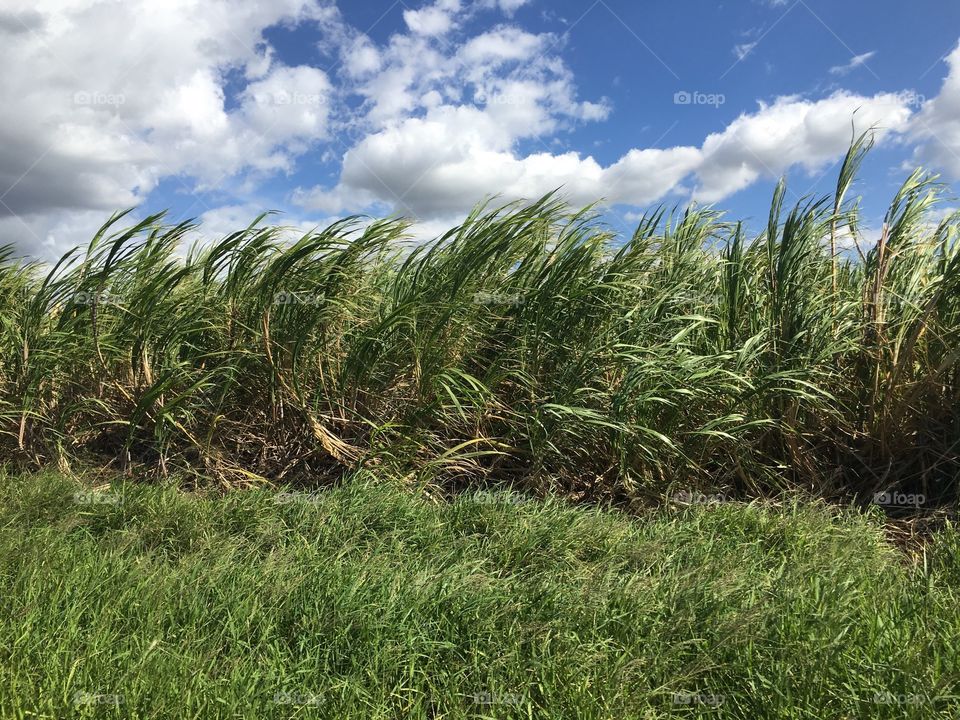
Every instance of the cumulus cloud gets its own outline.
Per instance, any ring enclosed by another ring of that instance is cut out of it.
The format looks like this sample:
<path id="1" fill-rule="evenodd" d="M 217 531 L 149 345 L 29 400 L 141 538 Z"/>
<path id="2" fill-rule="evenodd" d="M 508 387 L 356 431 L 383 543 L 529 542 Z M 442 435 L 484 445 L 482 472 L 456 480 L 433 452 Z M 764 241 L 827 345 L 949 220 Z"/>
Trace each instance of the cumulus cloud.
<path id="1" fill-rule="evenodd" d="M 411 33 L 394 35 L 379 52 L 380 70 L 357 84 L 353 91 L 365 98 L 365 113 L 359 121 L 369 132 L 345 154 L 338 186 L 301 189 L 295 195 L 295 201 L 309 208 L 332 212 L 359 210 L 377 201 L 420 217 L 456 213 L 492 192 L 507 197 L 525 197 L 545 186 L 566 183 L 577 198 L 595 197 L 603 188 L 602 168 L 591 158 L 583 158 L 573 152 L 557 155 L 547 152 L 518 157 L 513 153 L 518 140 L 543 139 L 575 124 L 603 120 L 612 110 L 607 99 L 580 100 L 571 72 L 555 53 L 562 40 L 550 34 L 533 34 L 510 24 L 500 24 L 454 43 L 436 41 L 432 32 L 434 20 L 421 13 L 439 11 L 453 24 L 468 11 L 457 3 L 439 2 L 404 16 Z M 512 13 L 523 3 L 488 3 L 484 6 Z"/>
<path id="2" fill-rule="evenodd" d="M 354 78 L 366 76 L 379 70 L 381 66 L 380 52 L 372 42 L 365 36 L 361 35 L 353 39 L 350 44 L 344 47 L 343 56 L 344 65 L 349 75 Z"/>
<path id="3" fill-rule="evenodd" d="M 699 183 L 695 196 L 706 202 L 718 201 L 751 184 L 762 176 L 773 177 L 796 165 L 812 173 L 841 156 L 850 144 L 851 135 L 875 127 L 880 141 L 887 133 L 904 131 L 907 127 L 911 112 L 907 98 L 901 94 L 884 93 L 869 97 L 838 92 L 824 99 L 813 101 L 792 97 L 782 97 L 770 104 L 762 104 L 757 112 L 740 116 L 721 132 L 709 135 L 702 146 L 703 160 L 697 172 Z"/>
<path id="4" fill-rule="evenodd" d="M 487 8 L 497 8 L 510 17 L 521 7 L 527 4 L 531 0 L 477 0 L 478 5 Z"/>
<path id="5" fill-rule="evenodd" d="M 451 30 L 454 25 L 454 16 L 460 9 L 460 0 L 438 0 L 435 4 L 426 7 L 419 10 L 406 9 L 402 15 L 407 25 L 412 32 L 419 35 L 432 36 L 440 35 Z"/>
<path id="6" fill-rule="evenodd" d="M 442 106 L 433 108 L 422 118 L 411 118 L 366 137 L 344 155 L 340 185 L 330 190 L 319 188 L 298 193 L 295 200 L 306 207 L 331 212 L 358 210 L 375 199 L 395 205 L 418 217 L 460 212 L 488 194 L 497 193 L 506 198 L 532 197 L 562 184 L 579 201 L 589 202 L 602 194 L 608 179 L 622 185 L 622 193 L 632 193 L 638 203 L 658 197 L 663 178 L 647 177 L 642 192 L 638 183 L 623 182 L 621 163 L 611 168 L 606 178 L 597 162 L 572 152 L 560 155 L 539 152 L 520 159 L 511 150 L 516 139 L 553 125 L 550 118 L 536 102 L 540 94 L 528 88 L 533 98 L 517 105 L 493 102 L 491 111 L 472 106 Z M 647 150 L 624 159 L 623 165 L 650 166 L 648 159 L 661 151 Z M 680 166 L 690 161 L 681 159 Z"/>
<path id="7" fill-rule="evenodd" d="M 209 184 L 245 169 L 267 172 L 288 169 L 292 160 L 288 142 L 314 140 L 325 136 L 327 110 L 323 103 L 329 85 L 322 72 L 314 68 L 287 68 L 277 65 L 263 41 L 263 29 L 280 22 L 321 21 L 331 11 L 310 0 L 283 0 L 272 2 L 214 0 L 197 5 L 175 2 L 78 0 L 38 6 L 24 0 L 8 0 L 0 16 L 0 59 L 5 67 L 30 69 L 0 74 L 0 97 L 5 101 L 0 129 L 0 215 L 17 215 L 16 227 L 29 226 L 35 236 L 44 239 L 62 211 L 111 210 L 140 203 L 163 177 L 189 175 Z M 225 73 L 236 68 L 255 81 L 240 106 L 228 107 L 224 91 Z M 293 105 L 297 97 L 319 97 L 317 104 Z M 278 108 L 285 91 L 291 100 L 282 113 Z"/>
<path id="8" fill-rule="evenodd" d="M 79 210 L 71 209 L 55 211 L 29 216 L 10 215 L 0 216 L 0 234 L 3 244 L 13 244 L 19 256 L 26 256 L 49 263 L 57 260 L 67 251 L 90 240 L 112 213 L 99 210 Z M 131 225 L 143 217 L 135 213 L 125 216 Z"/>
<path id="9" fill-rule="evenodd" d="M 551 41 L 551 35 L 535 35 L 513 26 L 504 25 L 478 35 L 465 43 L 459 53 L 459 58 L 466 63 L 480 70 L 490 71 L 505 62 L 523 60 L 531 57 Z"/>
<path id="10" fill-rule="evenodd" d="M 446 106 L 368 136 L 345 154 L 340 182 L 336 188 L 301 191 L 295 199 L 305 206 L 330 212 L 349 210 L 355 197 L 360 204 L 375 199 L 396 205 L 420 218 L 463 211 L 485 195 L 498 194 L 506 199 L 533 198 L 561 186 L 573 203 L 588 203 L 602 197 L 613 203 L 640 205 L 654 202 L 682 189 L 681 184 L 689 177 L 696 180 L 695 198 L 707 202 L 716 202 L 766 176 L 776 176 L 796 164 L 813 173 L 842 155 L 849 143 L 852 130 L 861 131 L 876 126 L 879 140 L 891 132 L 904 132 L 912 115 L 906 98 L 892 93 L 866 97 L 840 92 L 818 102 L 785 96 L 735 120 L 725 130 L 708 136 L 701 147 L 634 148 L 605 168 L 593 158 L 573 152 L 556 155 L 542 151 L 522 157 L 514 151 L 514 141 L 524 123 L 511 124 L 477 108 Z"/>
<path id="11" fill-rule="evenodd" d="M 329 106 L 330 83 L 325 73 L 313 67 L 278 67 L 264 78 L 247 86 L 243 94 L 243 118 L 261 135 L 279 143 L 297 138 L 316 139 L 325 137 Z"/>
<path id="12" fill-rule="evenodd" d="M 911 135 L 919 144 L 915 156 L 916 161 L 944 170 L 954 179 L 960 179 L 960 45 L 947 57 L 948 73 L 938 95 L 924 103 L 911 122 Z"/>

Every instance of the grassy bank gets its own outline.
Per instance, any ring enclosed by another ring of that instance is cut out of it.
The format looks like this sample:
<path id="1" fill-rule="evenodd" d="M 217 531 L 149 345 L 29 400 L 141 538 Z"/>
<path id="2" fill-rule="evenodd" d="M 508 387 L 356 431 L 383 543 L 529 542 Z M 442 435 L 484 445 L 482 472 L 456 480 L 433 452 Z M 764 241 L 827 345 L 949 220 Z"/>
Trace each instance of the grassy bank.
<path id="1" fill-rule="evenodd" d="M 947 529 L 915 564 L 883 541 L 879 514 L 840 513 L 820 505 L 753 506 L 730 503 L 655 511 L 638 518 L 513 495 L 475 495 L 439 504 L 363 472 L 340 487 L 312 495 L 249 490 L 218 497 L 186 494 L 173 487 L 116 484 L 96 492 L 56 474 L 3 477 L 0 488 L 0 713 L 3 717 L 646 718 L 954 718 L 960 711 L 955 693 L 960 674 L 960 536 Z"/>
<path id="2" fill-rule="evenodd" d="M 804 199 L 789 208 L 789 190 L 777 186 L 765 230 L 753 236 L 712 209 L 648 213 L 623 245 L 590 213 L 575 213 L 555 199 L 477 212 L 433 243 L 406 244 L 404 222 L 347 220 L 286 243 L 277 228 L 258 224 L 189 251 L 189 223 L 171 227 L 155 216 L 127 228 L 120 217 L 52 270 L 1 259 L 0 272 L 0 452 L 30 468 L 94 457 L 99 462 L 183 472 L 229 484 L 331 480 L 362 466 L 430 476 L 455 487 L 489 476 L 577 497 L 639 499 L 661 496 L 674 484 L 749 498 L 796 485 L 827 495 L 895 491 L 945 502 L 955 499 L 960 462 L 960 264 L 957 217 L 939 214 L 941 187 L 918 171 L 893 198 L 879 242 L 862 237 L 852 182 L 868 142 L 851 147 L 833 197 Z"/>

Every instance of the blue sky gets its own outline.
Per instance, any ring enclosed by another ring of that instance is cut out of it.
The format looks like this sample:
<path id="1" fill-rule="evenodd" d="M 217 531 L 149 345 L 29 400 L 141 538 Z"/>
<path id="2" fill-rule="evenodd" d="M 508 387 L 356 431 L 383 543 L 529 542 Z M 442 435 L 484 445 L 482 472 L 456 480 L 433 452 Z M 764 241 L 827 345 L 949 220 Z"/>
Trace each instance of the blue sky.
<path id="1" fill-rule="evenodd" d="M 13 70 L 0 81 L 0 98 L 10 110 L 0 124 L 0 242 L 12 242 L 28 253 L 49 258 L 84 240 L 114 210 L 136 205 L 138 215 L 169 208 L 172 220 L 196 216 L 209 236 L 231 231 L 267 209 L 280 210 L 282 222 L 306 229 L 352 213 L 401 213 L 417 220 L 416 232 L 426 238 L 455 221 L 485 195 L 528 199 L 559 186 L 575 205 L 605 198 L 611 226 L 625 232 L 640 211 L 658 204 L 712 203 L 748 220 L 764 217 L 775 178 L 786 173 L 793 196 L 829 192 L 852 128 L 876 127 L 878 144 L 861 173 L 864 217 L 875 228 L 897 186 L 913 166 L 930 167 L 954 185 L 960 173 L 960 3 L 939 1 L 744 0 L 740 2 L 589 0 L 445 0 L 390 2 L 129 0 L 119 5 L 95 0 L 9 0 L 0 11 L 0 52 Z"/>

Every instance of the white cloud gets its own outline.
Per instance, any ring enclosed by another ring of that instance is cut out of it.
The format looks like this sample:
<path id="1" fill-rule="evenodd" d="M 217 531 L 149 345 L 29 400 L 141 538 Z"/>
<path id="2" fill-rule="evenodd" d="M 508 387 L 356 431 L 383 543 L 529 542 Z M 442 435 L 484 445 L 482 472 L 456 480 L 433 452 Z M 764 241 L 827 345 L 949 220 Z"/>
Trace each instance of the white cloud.
<path id="1" fill-rule="evenodd" d="M 535 35 L 511 26 L 501 26 L 473 38 L 467 42 L 459 52 L 460 59 L 467 64 L 474 65 L 485 64 L 487 71 L 507 61 L 518 61 L 530 58 L 544 46 L 551 39 L 549 35 Z"/>
<path id="2" fill-rule="evenodd" d="M 855 257 L 862 253 L 864 255 L 878 243 L 882 235 L 882 227 L 873 227 L 863 226 L 859 227 L 857 233 L 853 234 L 849 226 L 841 226 L 838 231 L 836 237 L 836 246 L 840 254 Z M 829 238 L 824 238 L 825 247 L 829 245 Z"/>
<path id="3" fill-rule="evenodd" d="M 486 195 L 499 195 L 506 199 L 534 198 L 559 187 L 572 202 L 583 205 L 603 197 L 610 202 L 643 206 L 684 190 L 685 179 L 696 180 L 695 198 L 715 203 L 765 176 L 773 177 L 796 165 L 815 173 L 844 154 L 853 132 L 877 127 L 878 138 L 906 130 L 911 112 L 903 95 L 884 94 L 868 97 L 839 92 L 818 102 L 786 96 L 738 118 L 722 131 L 708 136 L 701 147 L 634 148 L 606 168 L 593 158 L 573 152 L 554 154 L 540 151 L 524 157 L 515 153 L 515 140 L 523 134 L 522 128 L 550 124 L 550 116 L 531 113 L 513 118 L 477 108 L 444 106 L 430 111 L 424 118 L 412 118 L 367 136 L 345 155 L 340 183 L 331 189 L 300 190 L 295 200 L 309 208 L 338 212 L 358 208 L 376 198 L 418 218 L 462 213 Z"/>
<path id="4" fill-rule="evenodd" d="M 226 105 L 224 71 L 235 68 L 261 88 L 322 94 L 326 86 L 320 70 L 278 67 L 261 33 L 276 23 L 329 18 L 330 11 L 311 0 L 281 0 L 267 4 L 252 0 L 211 0 L 207 2 L 132 0 L 122 3 L 84 0 L 36 5 L 25 0 L 7 0 L 0 14 L 0 61 L 5 67 L 22 69 L 0 74 L 0 93 L 5 110 L 0 119 L 0 215 L 17 214 L 45 243 L 52 228 L 64 226 L 62 211 L 109 211 L 139 203 L 163 177 L 190 175 L 209 185 L 247 168 L 266 173 L 290 168 L 293 153 L 285 143 L 322 137 L 326 130 L 326 108 L 300 108 L 294 113 L 281 113 L 253 99 L 233 108 Z"/>
<path id="5" fill-rule="evenodd" d="M 838 92 L 822 100 L 813 101 L 792 97 L 782 97 L 770 104 L 762 104 L 757 112 L 740 116 L 721 132 L 709 135 L 703 143 L 703 161 L 697 172 L 699 181 L 696 197 L 706 202 L 716 202 L 749 185 L 762 176 L 774 177 L 796 164 L 813 173 L 840 157 L 849 145 L 853 132 L 862 132 L 876 125 L 879 139 L 889 132 L 903 132 L 912 113 L 903 95 L 886 93 L 868 97 Z"/>
<path id="6" fill-rule="evenodd" d="M 911 137 L 919 143 L 915 156 L 915 160 L 946 171 L 954 179 L 960 179 L 960 45 L 947 57 L 948 73 L 937 96 L 925 102 L 911 123 Z"/>
<path id="7" fill-rule="evenodd" d="M 358 36 L 344 51 L 344 62 L 347 72 L 353 77 L 362 77 L 380 70 L 381 62 L 380 52 L 366 36 Z"/>
<path id="8" fill-rule="evenodd" d="M 524 5 L 527 4 L 528 0 L 498 0 L 498 5 L 501 10 L 509 15 L 511 14 Z"/>
<path id="9" fill-rule="evenodd" d="M 454 26 L 454 16 L 460 9 L 459 0 L 439 0 L 432 5 L 419 10 L 405 10 L 403 14 L 404 20 L 411 31 L 417 35 L 432 36 L 440 35 L 450 31 Z"/>
<path id="10" fill-rule="evenodd" d="M 247 86 L 243 94 L 243 111 L 249 125 L 262 136 L 278 143 L 296 138 L 308 138 L 317 139 L 325 137 L 329 108 L 330 84 L 324 72 L 312 67 L 278 67 L 265 78 Z"/>
<path id="11" fill-rule="evenodd" d="M 299 194 L 299 199 L 305 206 L 331 212 L 359 209 L 373 197 L 403 206 L 403 199 L 414 182 L 425 189 L 434 185 L 434 178 L 427 176 L 441 166 L 480 161 L 477 152 L 502 156 L 510 146 L 513 137 L 488 115 L 476 108 L 444 106 L 431 111 L 425 119 L 413 118 L 368 136 L 344 155 L 340 186 L 332 191 L 316 190 Z M 455 199 L 476 192 L 482 173 L 479 167 L 470 186 L 455 185 L 445 188 L 429 202 L 414 210 L 414 214 L 433 213 L 445 209 L 460 209 L 461 203 L 447 197 L 451 192 Z"/>
<path id="12" fill-rule="evenodd" d="M 415 32 L 392 35 L 385 46 L 378 50 L 379 70 L 361 79 L 348 89 L 364 98 L 361 116 L 353 125 L 374 132 L 389 129 L 422 113 L 438 109 L 441 105 L 462 106 L 482 105 L 486 115 L 504 126 L 504 132 L 513 139 L 548 134 L 577 121 L 593 121 L 605 118 L 610 111 L 610 103 L 604 97 L 584 102 L 578 99 L 572 74 L 556 53 L 563 42 L 551 34 L 533 34 L 511 25 L 497 25 L 474 36 L 440 40 L 429 35 L 418 23 L 424 18 L 408 14 L 407 21 L 413 20 Z M 477 10 L 475 5 L 462 9 L 457 3 L 441 1 L 410 13 L 439 12 L 450 18 L 452 22 L 462 20 Z"/>
<path id="13" fill-rule="evenodd" d="M 829 69 L 829 73 L 833 75 L 843 76 L 848 74 L 857 68 L 865 65 L 870 59 L 876 55 L 876 51 L 871 51 L 862 54 L 853 56 L 849 62 L 843 65 L 834 66 Z"/>
<path id="14" fill-rule="evenodd" d="M 7 215 L 0 218 L 0 238 L 3 238 L 3 244 L 13 244 L 21 253 L 48 263 L 54 262 L 73 247 L 87 243 L 112 214 L 108 211 L 96 210 L 77 210 L 71 209 L 26 216 Z M 123 221 L 133 225 L 143 216 L 133 213 L 126 216 Z"/>
<path id="15" fill-rule="evenodd" d="M 412 33 L 392 36 L 380 52 L 381 68 L 352 89 L 366 99 L 360 124 L 368 133 L 345 154 L 339 183 L 333 187 L 299 189 L 294 199 L 306 207 L 331 212 L 362 209 L 377 201 L 419 218 L 452 217 L 489 193 L 516 198 L 539 194 L 563 183 L 576 200 L 594 200 L 604 187 L 603 170 L 594 159 L 571 152 L 559 155 L 543 152 L 519 158 L 514 151 L 519 140 L 546 138 L 577 123 L 603 120 L 612 110 L 607 99 L 579 100 L 571 72 L 557 54 L 562 42 L 552 34 L 533 34 L 511 25 L 498 25 L 456 42 L 431 37 L 441 24 L 433 13 L 443 14 L 452 24 L 461 21 L 478 6 L 461 9 L 457 3 L 438 2 L 404 14 Z M 621 177 L 625 165 L 640 162 L 657 150 L 630 158 L 608 172 L 628 192 L 642 199 L 650 196 L 657 181 L 642 190 Z M 484 3 L 480 6 L 511 12 L 522 3 Z"/>
<path id="16" fill-rule="evenodd" d="M 513 15 L 519 8 L 527 4 L 531 0 L 479 0 L 479 4 L 490 9 L 496 7 L 509 17 Z"/>
<path id="17" fill-rule="evenodd" d="M 463 222 L 464 218 L 463 214 L 453 214 L 446 216 L 442 216 L 412 223 L 408 229 L 407 234 L 413 242 L 420 243 L 430 241 L 439 238 L 451 229 Z"/>
<path id="18" fill-rule="evenodd" d="M 466 210 L 486 195 L 498 195 L 507 200 L 537 197 L 562 185 L 564 193 L 572 202 L 585 204 L 605 196 L 612 202 L 639 204 L 655 201 L 671 191 L 700 162 L 700 150 L 688 147 L 634 150 L 606 169 L 594 160 L 572 152 L 556 155 L 544 152 L 518 157 L 511 149 L 513 136 L 504 125 L 477 108 L 446 106 L 422 119 L 412 119 L 367 137 L 345 155 L 340 184 L 331 190 L 317 189 L 299 192 L 296 200 L 306 207 L 331 212 L 357 210 L 373 198 L 395 205 L 417 218 L 452 215 Z"/>

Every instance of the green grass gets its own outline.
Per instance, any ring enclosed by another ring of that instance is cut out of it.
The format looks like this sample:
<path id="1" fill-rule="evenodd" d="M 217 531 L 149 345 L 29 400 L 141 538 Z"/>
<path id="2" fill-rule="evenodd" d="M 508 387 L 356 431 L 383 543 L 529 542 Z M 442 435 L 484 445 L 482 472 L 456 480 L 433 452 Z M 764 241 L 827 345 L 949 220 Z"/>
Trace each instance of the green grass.
<path id="1" fill-rule="evenodd" d="M 365 472 L 316 495 L 280 495 L 264 490 L 187 494 L 175 487 L 121 482 L 87 496 L 88 488 L 54 473 L 0 478 L 0 717 L 228 718 L 686 718 L 956 718 L 960 669 L 960 535 L 948 528 L 915 564 L 884 541 L 878 510 L 865 515 L 807 502 L 773 506 L 732 504 L 652 511 L 633 518 L 614 512 L 501 494 L 465 496 L 447 505 Z M 903 703 L 875 702 L 886 693 L 902 697 Z M 688 693 L 691 704 L 676 703 L 673 693 Z"/>

